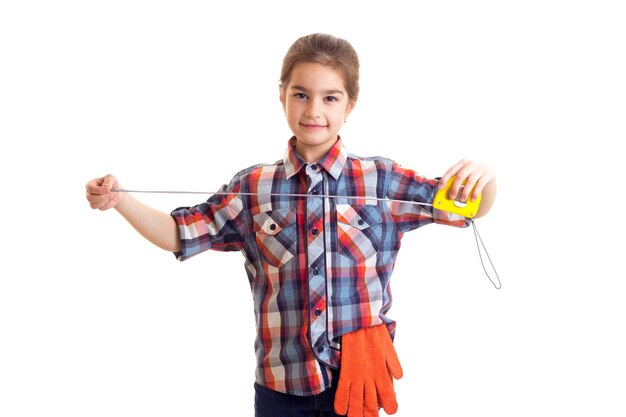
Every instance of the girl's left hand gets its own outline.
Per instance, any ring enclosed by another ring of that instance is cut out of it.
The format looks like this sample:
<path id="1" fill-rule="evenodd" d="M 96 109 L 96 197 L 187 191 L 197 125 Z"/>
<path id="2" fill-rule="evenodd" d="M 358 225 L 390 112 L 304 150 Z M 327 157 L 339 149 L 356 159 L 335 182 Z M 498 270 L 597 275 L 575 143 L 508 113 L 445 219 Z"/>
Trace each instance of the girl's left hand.
<path id="1" fill-rule="evenodd" d="M 495 173 L 489 166 L 477 162 L 463 159 L 448 169 L 440 181 L 439 185 L 439 189 L 443 189 L 452 176 L 456 176 L 449 192 L 448 198 L 454 200 L 459 196 L 459 190 L 463 187 L 460 197 L 460 201 L 468 201 L 470 191 L 473 189 L 471 199 L 474 200 L 479 196 L 487 185 L 495 180 Z"/>

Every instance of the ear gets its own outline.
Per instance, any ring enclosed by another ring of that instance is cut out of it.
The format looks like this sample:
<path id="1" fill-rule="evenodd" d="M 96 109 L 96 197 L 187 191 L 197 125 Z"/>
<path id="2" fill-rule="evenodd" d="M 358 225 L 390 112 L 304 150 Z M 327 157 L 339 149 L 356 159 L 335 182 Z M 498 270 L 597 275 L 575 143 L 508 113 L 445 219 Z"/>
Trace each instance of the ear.
<path id="1" fill-rule="evenodd" d="M 284 89 L 282 85 L 279 85 L 279 98 L 282 104 L 284 112 L 285 110 L 286 112 L 286 100 L 285 93 Z"/>
<path id="2" fill-rule="evenodd" d="M 348 116 L 352 111 L 356 105 L 357 101 L 357 100 L 355 97 L 354 99 L 350 99 L 350 100 L 347 105 L 344 119 L 346 119 Z"/>

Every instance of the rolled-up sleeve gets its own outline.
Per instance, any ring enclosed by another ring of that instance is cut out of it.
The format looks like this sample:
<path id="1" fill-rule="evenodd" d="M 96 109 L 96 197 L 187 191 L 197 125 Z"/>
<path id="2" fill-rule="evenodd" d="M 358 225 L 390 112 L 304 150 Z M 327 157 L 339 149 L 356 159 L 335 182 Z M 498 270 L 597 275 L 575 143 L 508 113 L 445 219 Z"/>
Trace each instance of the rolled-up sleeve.
<path id="1" fill-rule="evenodd" d="M 436 223 L 460 227 L 467 227 L 471 221 L 462 216 L 433 208 L 432 204 L 439 184 L 439 179 L 428 179 L 418 174 L 412 170 L 403 168 L 393 161 L 388 179 L 387 194 L 388 199 L 416 202 L 424 205 L 398 202 L 391 203 L 390 210 L 396 225 L 401 232 L 409 231 L 427 224 Z"/>
<path id="2" fill-rule="evenodd" d="M 236 176 L 229 184 L 221 187 L 218 194 L 211 196 L 207 201 L 192 207 L 180 207 L 170 212 L 178 226 L 180 238 L 181 251 L 175 252 L 176 258 L 182 261 L 209 249 L 221 251 L 234 251 L 243 249 L 245 229 L 244 213 L 242 201 L 238 193 L 240 189 L 240 181 Z"/>

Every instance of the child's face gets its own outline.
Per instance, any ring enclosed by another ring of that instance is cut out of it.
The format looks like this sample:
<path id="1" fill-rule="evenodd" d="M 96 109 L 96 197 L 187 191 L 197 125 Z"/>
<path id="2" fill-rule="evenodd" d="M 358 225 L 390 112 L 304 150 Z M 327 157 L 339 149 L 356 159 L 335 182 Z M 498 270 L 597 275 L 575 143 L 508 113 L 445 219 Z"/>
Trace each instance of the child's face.
<path id="1" fill-rule="evenodd" d="M 300 62 L 294 66 L 288 84 L 281 89 L 280 98 L 284 108 L 288 124 L 297 139 L 296 151 L 309 162 L 314 162 L 321 158 L 335 143 L 338 133 L 346 118 L 354 107 L 355 101 L 350 99 L 345 88 L 343 78 L 339 72 L 327 66 L 318 63 Z"/>

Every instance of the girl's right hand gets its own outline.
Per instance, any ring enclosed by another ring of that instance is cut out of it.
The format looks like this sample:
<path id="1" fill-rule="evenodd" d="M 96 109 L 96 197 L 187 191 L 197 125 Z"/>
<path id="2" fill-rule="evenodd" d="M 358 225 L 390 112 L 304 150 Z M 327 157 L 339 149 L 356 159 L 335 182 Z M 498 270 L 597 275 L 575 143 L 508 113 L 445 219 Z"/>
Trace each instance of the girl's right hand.
<path id="1" fill-rule="evenodd" d="M 86 184 L 86 197 L 92 209 L 98 209 L 102 211 L 116 207 L 120 202 L 122 197 L 122 193 L 116 192 L 111 192 L 111 189 L 116 189 L 120 188 L 117 179 L 112 175 L 110 174 L 100 178 L 93 179 Z"/>

